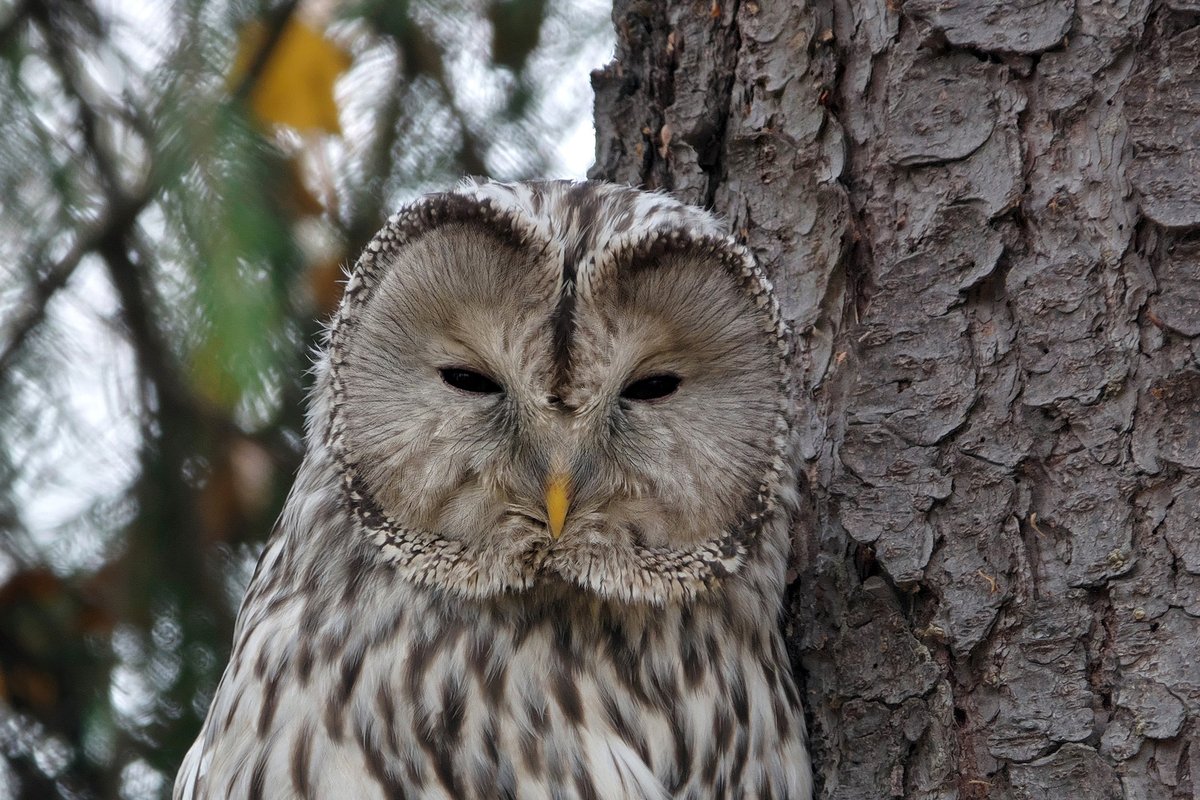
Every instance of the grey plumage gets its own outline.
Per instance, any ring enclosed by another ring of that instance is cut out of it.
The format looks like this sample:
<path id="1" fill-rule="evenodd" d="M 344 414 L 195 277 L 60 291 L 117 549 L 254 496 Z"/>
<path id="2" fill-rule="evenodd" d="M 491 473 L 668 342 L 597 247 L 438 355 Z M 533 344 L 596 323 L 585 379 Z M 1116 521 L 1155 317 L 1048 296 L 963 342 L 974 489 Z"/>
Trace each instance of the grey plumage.
<path id="1" fill-rule="evenodd" d="M 713 217 L 663 196 L 601 183 L 471 184 L 420 200 L 391 218 L 357 263 L 320 360 L 309 412 L 308 455 L 243 603 L 231 659 L 204 726 L 177 779 L 176 797 L 645 798 L 809 798 L 811 782 L 800 703 L 778 629 L 794 484 L 788 422 L 787 339 L 769 284 L 746 249 L 722 235 Z M 558 531 L 548 487 L 562 478 L 570 508 Z M 486 391 L 456 387 L 445 370 L 470 370 Z M 632 385 L 647 379 L 658 393 L 679 383 L 662 397 L 641 400 Z"/>

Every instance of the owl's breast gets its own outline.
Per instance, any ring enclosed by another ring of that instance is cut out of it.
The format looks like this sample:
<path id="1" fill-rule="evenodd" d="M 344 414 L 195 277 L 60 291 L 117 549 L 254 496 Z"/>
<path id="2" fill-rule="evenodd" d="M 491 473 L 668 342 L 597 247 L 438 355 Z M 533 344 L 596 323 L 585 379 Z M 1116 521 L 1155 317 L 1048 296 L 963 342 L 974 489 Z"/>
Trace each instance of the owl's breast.
<path id="1" fill-rule="evenodd" d="M 590 601 L 574 607 L 551 597 L 523 608 L 521 597 L 494 604 L 459 602 L 437 592 L 407 585 L 372 612 L 369 603 L 352 610 L 262 595 L 272 614 L 253 615 L 187 769 L 197 777 L 195 797 L 393 797 L 465 800 L 502 797 L 649 799 L 722 796 L 726 788 L 740 787 L 746 797 L 809 798 L 809 770 L 799 703 L 781 641 L 772 624 L 732 627 L 728 615 L 701 607 L 622 610 Z"/>
<path id="2" fill-rule="evenodd" d="M 430 797 L 503 797 L 658 798 L 723 796 L 723 788 L 740 787 L 747 797 L 807 798 L 809 770 L 799 703 L 780 637 L 771 624 L 734 630 L 725 615 L 699 607 L 629 610 L 590 601 L 575 606 L 552 598 L 523 610 L 518 599 L 504 608 L 469 607 L 432 610 L 423 619 L 441 619 L 443 623 L 415 627 L 393 665 L 363 670 L 350 708 L 360 727 L 380 720 L 379 697 L 391 691 L 391 727 L 382 733 L 376 758 L 392 765 L 391 772 L 422 776 L 413 783 L 429 787 Z"/>

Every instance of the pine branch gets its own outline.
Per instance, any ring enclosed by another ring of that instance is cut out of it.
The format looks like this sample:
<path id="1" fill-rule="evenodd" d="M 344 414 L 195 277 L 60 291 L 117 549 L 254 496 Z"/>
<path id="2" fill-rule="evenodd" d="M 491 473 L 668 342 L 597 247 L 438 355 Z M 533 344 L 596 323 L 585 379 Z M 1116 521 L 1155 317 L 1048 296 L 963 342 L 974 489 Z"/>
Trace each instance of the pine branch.
<path id="1" fill-rule="evenodd" d="M 9 339 L 0 352 L 0 373 L 4 372 L 14 361 L 30 335 L 44 319 L 50 300 L 67 284 L 86 254 L 97 251 L 103 258 L 120 299 L 140 366 L 158 391 L 161 400 L 189 414 L 207 417 L 195 406 L 172 365 L 168 350 L 154 324 L 149 293 L 129 255 L 135 225 L 142 210 L 160 190 L 153 176 L 131 193 L 122 187 L 115 161 L 100 139 L 100 114 L 81 88 L 77 79 L 79 68 L 71 54 L 75 49 L 63 21 L 48 5 L 24 0 L 14 10 L 11 18 L 0 31 L 0 41 L 27 18 L 39 26 L 45 37 L 49 58 L 67 94 L 78 104 L 80 129 L 90 161 L 97 173 L 108 211 L 97 225 L 79 237 L 69 253 L 47 270 L 35 286 L 29 301 L 11 324 Z M 234 93 L 235 99 L 247 96 L 252 90 L 298 3 L 292 0 L 270 15 L 267 39 Z M 218 428 L 234 428 L 230 420 L 219 420 Z M 151 167 L 146 174 L 156 176 L 156 171 Z"/>

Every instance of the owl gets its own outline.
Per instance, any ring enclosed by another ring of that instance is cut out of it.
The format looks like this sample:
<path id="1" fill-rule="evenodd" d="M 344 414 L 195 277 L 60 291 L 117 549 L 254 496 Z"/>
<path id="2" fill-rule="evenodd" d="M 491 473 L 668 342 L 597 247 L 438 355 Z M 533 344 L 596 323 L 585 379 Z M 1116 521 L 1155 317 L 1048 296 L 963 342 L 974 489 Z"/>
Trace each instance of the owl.
<path id="1" fill-rule="evenodd" d="M 176 782 L 175 798 L 516 798 L 525 799 L 810 798 L 811 776 L 802 709 L 779 627 L 796 478 L 789 415 L 788 335 L 769 283 L 747 249 L 724 235 L 717 218 L 665 196 L 601 182 L 471 183 L 420 199 L 394 215 L 357 260 L 317 361 L 307 421 L 307 453 L 275 533 L 261 557 L 238 618 L 231 660 Z"/>

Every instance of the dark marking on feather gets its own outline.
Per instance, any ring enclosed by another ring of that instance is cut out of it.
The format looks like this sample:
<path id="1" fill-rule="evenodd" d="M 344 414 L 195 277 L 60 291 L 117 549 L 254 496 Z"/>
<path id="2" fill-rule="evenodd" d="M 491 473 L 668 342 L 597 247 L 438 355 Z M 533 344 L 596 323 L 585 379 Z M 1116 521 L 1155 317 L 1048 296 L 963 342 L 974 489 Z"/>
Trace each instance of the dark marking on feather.
<path id="1" fill-rule="evenodd" d="M 691 777 L 692 763 L 692 746 L 689 728 L 685 719 L 681 717 L 681 710 L 677 708 L 672 717 L 672 723 L 674 766 L 675 781 L 671 793 L 676 794 L 681 791 Z"/>
<path id="2" fill-rule="evenodd" d="M 243 698 L 246 684 L 240 683 L 231 702 L 221 730 L 226 730 L 230 727 Z"/>
<path id="3" fill-rule="evenodd" d="M 589 773 L 586 765 L 582 763 L 578 756 L 576 756 L 572 777 L 576 792 L 576 796 L 581 800 L 601 800 L 596 788 Z"/>
<path id="4" fill-rule="evenodd" d="M 685 631 L 681 635 L 681 650 L 680 657 L 686 684 L 691 689 L 696 689 L 701 683 L 705 676 L 705 664 L 697 647 L 689 634 Z"/>
<path id="5" fill-rule="evenodd" d="M 248 790 L 248 800 L 262 800 L 264 796 L 266 771 L 269 761 L 269 757 L 272 752 L 272 748 L 266 747 L 261 749 L 260 753 L 253 769 Z"/>
<path id="6" fill-rule="evenodd" d="M 384 728 L 388 748 L 393 755 L 397 754 L 400 749 L 396 720 L 395 704 L 390 691 L 386 684 L 381 682 L 377 687 L 376 696 L 376 706 L 378 710 L 378 721 Z"/>
<path id="7" fill-rule="evenodd" d="M 364 651 L 359 647 L 354 647 L 342 661 L 339 689 L 339 702 L 344 705 L 349 699 L 361 673 L 364 657 Z"/>
<path id="8" fill-rule="evenodd" d="M 544 766 L 542 759 L 541 737 L 542 730 L 530 732 L 526 731 L 521 732 L 519 745 L 522 764 L 526 773 L 534 775 L 542 774 Z"/>
<path id="9" fill-rule="evenodd" d="M 442 710 L 442 721 L 445 743 L 449 746 L 455 746 L 459 741 L 466 711 L 466 693 L 461 681 L 457 676 L 449 674 L 442 684 L 441 696 Z"/>
<path id="10" fill-rule="evenodd" d="M 724 751 L 728 749 L 733 732 L 733 728 L 732 721 L 727 711 L 722 707 L 718 707 L 715 711 L 713 719 L 713 746 L 719 751 Z"/>
<path id="11" fill-rule="evenodd" d="M 749 707 L 744 675 L 739 665 L 735 669 L 730 681 L 730 696 L 736 719 L 743 729 L 749 725 Z"/>
<path id="12" fill-rule="evenodd" d="M 737 731 L 732 762 L 733 766 L 730 778 L 731 785 L 736 786 L 740 786 L 742 782 L 742 773 L 746 765 L 748 759 L 749 743 L 749 738 L 747 729 L 743 728 Z"/>
<path id="13" fill-rule="evenodd" d="M 567 721 L 573 725 L 580 725 L 583 721 L 584 713 L 580 693 L 573 674 L 561 666 L 555 669 L 551 687 L 555 698 Z"/>
<path id="14" fill-rule="evenodd" d="M 720 750 L 711 743 L 705 754 L 701 762 L 702 766 L 701 768 L 700 779 L 704 785 L 710 786 L 714 785 L 716 779 L 718 767 L 720 766 Z"/>
<path id="15" fill-rule="evenodd" d="M 272 722 L 277 708 L 278 698 L 282 675 L 274 674 L 265 681 L 263 700 L 260 710 L 257 729 L 259 737 L 265 737 Z"/>
<path id="16" fill-rule="evenodd" d="M 450 797 L 458 797 L 462 795 L 455 769 L 454 755 L 445 738 L 445 727 L 437 721 L 436 717 L 428 711 L 419 709 L 414 722 L 414 730 L 419 744 L 428 756 L 435 776 Z"/>
<path id="17" fill-rule="evenodd" d="M 263 646 L 260 651 L 255 663 L 255 677 L 261 681 L 265 677 L 268 665 L 268 653 L 271 648 Z"/>
<path id="18" fill-rule="evenodd" d="M 311 758 L 312 730 L 306 723 L 299 731 L 292 745 L 290 764 L 290 773 L 293 790 L 298 796 L 307 800 L 314 797 L 313 790 L 309 777 L 310 762 Z"/>
<path id="19" fill-rule="evenodd" d="M 398 777 L 392 773 L 385 758 L 369 735 L 368 728 L 359 728 L 357 732 L 357 740 L 369 773 L 382 790 L 385 796 L 394 800 L 403 800 L 408 797 L 405 789 Z"/>
<path id="20" fill-rule="evenodd" d="M 572 274 L 569 282 L 564 269 L 563 284 L 557 305 L 551 317 L 552 362 L 554 371 L 550 393 L 561 396 L 563 388 L 570 384 L 574 343 L 574 316 L 577 302 Z"/>
<path id="21" fill-rule="evenodd" d="M 296 657 L 296 670 L 302 686 L 307 686 L 310 678 L 314 660 L 314 653 L 311 645 L 307 641 L 303 641 L 298 645 L 299 651 Z"/>

